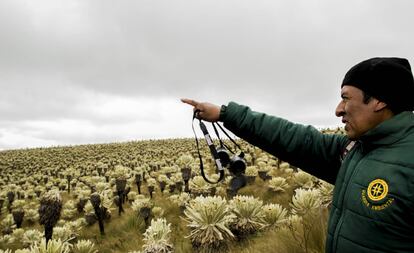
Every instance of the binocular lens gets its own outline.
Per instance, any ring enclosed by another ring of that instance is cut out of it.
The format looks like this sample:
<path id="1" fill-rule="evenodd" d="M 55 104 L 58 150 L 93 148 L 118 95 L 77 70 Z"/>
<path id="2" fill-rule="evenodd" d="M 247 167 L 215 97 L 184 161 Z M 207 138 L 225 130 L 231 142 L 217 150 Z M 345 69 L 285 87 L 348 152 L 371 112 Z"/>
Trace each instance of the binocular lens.
<path id="1" fill-rule="evenodd" d="M 231 165 L 230 168 L 231 172 L 235 175 L 240 175 L 244 173 L 246 168 L 246 165 L 242 158 L 237 157 L 231 161 Z"/>
<path id="2" fill-rule="evenodd" d="M 226 167 L 229 165 L 230 161 L 230 157 L 228 153 L 225 149 L 221 148 L 220 147 L 217 151 L 218 156 L 223 166 Z"/>

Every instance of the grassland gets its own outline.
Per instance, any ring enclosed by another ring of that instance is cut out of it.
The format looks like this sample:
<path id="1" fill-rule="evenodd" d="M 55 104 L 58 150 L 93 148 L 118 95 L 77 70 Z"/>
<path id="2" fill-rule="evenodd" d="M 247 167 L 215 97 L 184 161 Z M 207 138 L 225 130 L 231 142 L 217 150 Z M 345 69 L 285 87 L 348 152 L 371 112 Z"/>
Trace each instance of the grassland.
<path id="1" fill-rule="evenodd" d="M 190 183 L 191 197 L 195 198 L 198 186 L 191 183 L 199 174 L 198 162 L 193 139 L 170 139 L 122 143 L 15 150 L 0 152 L 0 198 L 1 204 L 0 225 L 3 235 L 0 239 L 0 249 L 15 250 L 30 247 L 22 242 L 21 237 L 13 232 L 17 229 L 5 221 L 14 210 L 38 209 L 39 200 L 43 193 L 53 189 L 59 189 L 64 204 L 71 200 L 76 203 L 87 192 L 87 200 L 99 183 L 109 192 L 111 201 L 116 197 L 116 179 L 121 176 L 112 173 L 119 165 L 126 169 L 125 179 L 131 192 L 138 192 L 134 176 L 138 174 L 142 175 L 141 194 L 149 199 L 148 185 L 151 177 L 157 181 L 151 204 L 162 209 L 163 214 L 152 214 L 151 218 L 164 217 L 171 226 L 169 241 L 175 252 L 199 252 L 206 249 L 194 247 L 189 237 L 190 229 L 180 206 L 173 202 L 169 196 L 180 194 L 179 190 L 161 192 L 158 179 L 163 175 L 168 173 L 176 176 L 175 182 L 170 179 L 168 185 L 182 180 L 180 157 L 185 155 L 194 157 L 190 165 L 192 173 Z M 279 204 L 287 210 L 289 215 L 280 226 L 258 230 L 244 237 L 227 241 L 222 248 L 216 249 L 212 252 L 236 252 L 249 253 L 253 252 L 298 253 L 323 252 L 329 204 L 320 202 L 316 210 L 309 210 L 309 215 L 303 214 L 300 222 L 289 223 L 289 217 L 293 215 L 292 200 L 297 188 L 318 189 L 322 186 L 320 180 L 310 176 L 303 180 L 297 176 L 297 168 L 281 166 L 281 161 L 261 150 L 253 147 L 246 143 L 242 143 L 242 147 L 247 154 L 247 164 L 254 170 L 266 172 L 267 177 L 264 181 L 257 175 L 254 182 L 239 190 L 238 195 L 252 196 L 261 200 L 265 204 Z M 117 206 L 112 204 L 111 217 L 104 222 L 105 234 L 101 236 L 98 224 L 86 225 L 69 240 L 72 244 L 81 239 L 87 239 L 95 244 L 95 249 L 102 253 L 143 251 L 145 224 L 142 219 L 132 207 L 132 199 L 128 199 L 123 206 L 125 211 L 119 215 Z M 288 186 L 279 191 L 272 190 L 269 185 L 270 179 L 278 177 L 285 178 Z M 202 150 L 208 174 L 214 174 L 214 166 L 210 158 L 207 147 L 203 145 Z M 43 233 L 43 227 L 38 222 L 30 223 L 25 216 L 21 227 L 24 231 L 35 229 Z M 216 195 L 231 200 L 226 193 L 228 181 L 214 185 Z M 57 226 L 63 226 L 66 222 L 82 219 L 86 211 L 78 212 L 69 219 L 61 219 Z M 9 206 L 9 192 L 13 192 L 16 199 L 24 200 L 24 206 Z M 71 186 L 70 194 L 68 190 L 68 182 Z"/>

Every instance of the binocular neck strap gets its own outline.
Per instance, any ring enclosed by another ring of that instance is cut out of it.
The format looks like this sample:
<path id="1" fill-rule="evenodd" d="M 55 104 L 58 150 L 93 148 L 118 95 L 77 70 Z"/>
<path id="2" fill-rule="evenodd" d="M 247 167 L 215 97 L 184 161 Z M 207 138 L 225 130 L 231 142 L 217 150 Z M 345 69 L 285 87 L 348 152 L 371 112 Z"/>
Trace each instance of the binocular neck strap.
<path id="1" fill-rule="evenodd" d="M 218 131 L 215 125 L 216 124 L 218 125 L 218 123 L 215 123 L 213 122 L 212 124 L 216 135 L 220 143 L 220 147 L 223 148 L 223 147 L 230 151 L 232 154 L 236 154 L 231 150 L 232 149 L 228 147 L 221 139 Z"/>
<path id="2" fill-rule="evenodd" d="M 216 123 L 221 130 L 233 143 L 239 150 L 242 150 L 240 146 L 236 143 L 224 129 L 220 124 L 214 122 L 212 123 L 215 130 L 218 138 L 219 138 L 220 142 L 221 145 L 222 142 L 218 134 L 218 132 L 215 126 Z M 233 152 L 232 152 L 233 154 L 235 153 Z M 228 149 L 231 151 L 229 148 Z"/>
<path id="3" fill-rule="evenodd" d="M 211 181 L 205 176 L 203 163 L 202 158 L 200 151 L 198 139 L 196 133 L 194 129 L 194 120 L 196 117 L 197 110 L 193 113 L 192 129 L 195 136 L 196 145 L 199 158 L 200 166 L 200 172 L 202 176 L 205 181 L 211 184 L 215 184 L 223 180 L 224 176 L 224 169 L 222 166 L 213 142 L 208 132 L 206 127 L 203 122 L 199 119 L 199 124 L 208 145 L 211 153 L 218 169 L 220 175 L 218 181 L 216 182 Z"/>

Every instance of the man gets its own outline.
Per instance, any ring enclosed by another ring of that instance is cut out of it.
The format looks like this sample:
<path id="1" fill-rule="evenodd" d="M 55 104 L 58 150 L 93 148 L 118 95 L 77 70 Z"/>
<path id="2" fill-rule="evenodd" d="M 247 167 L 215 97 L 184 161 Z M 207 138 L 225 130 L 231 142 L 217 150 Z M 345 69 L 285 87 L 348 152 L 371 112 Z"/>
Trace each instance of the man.
<path id="1" fill-rule="evenodd" d="M 181 101 L 191 105 L 198 111 L 197 117 L 207 121 L 222 121 L 224 126 L 240 137 L 274 155 L 335 185 L 332 207 L 330 214 L 326 244 L 326 252 L 344 253 L 414 252 L 414 113 L 414 81 L 409 63 L 406 59 L 396 58 L 372 58 L 357 64 L 346 73 L 341 88 L 341 100 L 336 109 L 336 116 L 342 117 L 347 136 L 322 134 L 313 127 L 296 124 L 280 118 L 252 111 L 248 107 L 231 102 L 226 106 L 219 106 L 208 103 L 201 103 L 187 98 Z"/>

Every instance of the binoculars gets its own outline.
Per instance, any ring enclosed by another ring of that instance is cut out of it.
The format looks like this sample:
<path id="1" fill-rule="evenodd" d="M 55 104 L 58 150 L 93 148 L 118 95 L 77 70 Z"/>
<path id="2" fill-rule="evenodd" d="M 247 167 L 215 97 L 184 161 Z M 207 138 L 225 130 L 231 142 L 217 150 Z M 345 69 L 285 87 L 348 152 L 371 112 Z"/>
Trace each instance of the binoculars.
<path id="1" fill-rule="evenodd" d="M 230 156 L 229 152 L 223 147 L 221 147 L 217 149 L 217 154 L 220 160 L 223 167 L 227 167 L 228 169 L 233 175 L 238 176 L 242 174 L 244 174 L 246 167 L 246 162 L 244 159 L 244 153 L 242 152 L 238 155 L 236 155 Z"/>
<path id="2" fill-rule="evenodd" d="M 212 182 L 205 176 L 204 171 L 203 164 L 200 151 L 198 141 L 194 129 L 193 125 L 193 131 L 195 135 L 196 144 L 200 162 L 200 170 L 201 174 L 205 181 L 212 183 L 217 183 L 224 179 L 224 168 L 227 168 L 234 177 L 238 177 L 243 176 L 246 168 L 246 162 L 244 159 L 244 154 L 242 151 L 238 156 L 228 148 L 220 138 L 217 129 L 215 125 L 219 126 L 219 127 L 235 145 L 241 150 L 240 146 L 233 140 L 219 124 L 213 122 L 212 124 L 214 128 L 216 134 L 220 142 L 220 148 L 216 149 L 216 148 L 204 123 L 199 119 L 199 124 L 209 148 L 218 170 L 220 176 L 217 182 Z M 195 111 L 193 117 L 193 122 L 196 117 L 197 110 Z M 228 154 L 230 150 L 233 155 Z"/>

